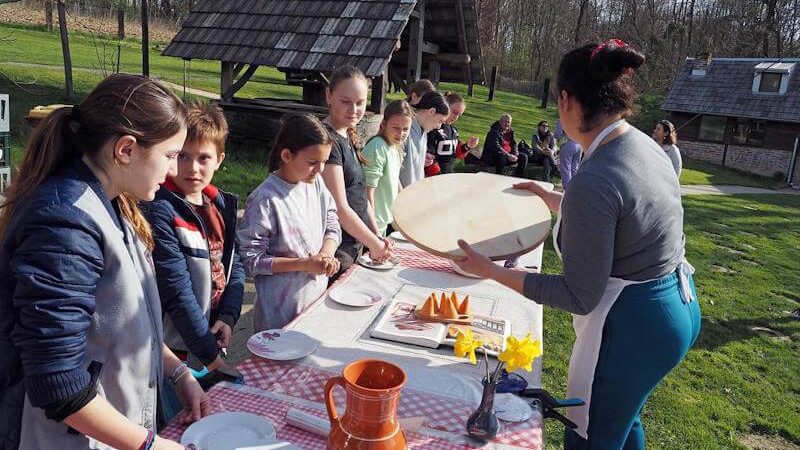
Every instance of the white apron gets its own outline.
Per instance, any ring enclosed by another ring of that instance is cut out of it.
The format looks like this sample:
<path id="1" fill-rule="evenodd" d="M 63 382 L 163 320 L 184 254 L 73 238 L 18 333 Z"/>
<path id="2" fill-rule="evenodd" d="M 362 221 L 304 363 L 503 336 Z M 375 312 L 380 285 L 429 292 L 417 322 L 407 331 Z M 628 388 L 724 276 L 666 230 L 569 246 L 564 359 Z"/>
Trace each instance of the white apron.
<path id="1" fill-rule="evenodd" d="M 588 429 L 592 387 L 602 341 L 602 334 L 607 316 L 623 289 L 630 285 L 645 283 L 655 280 L 633 281 L 609 277 L 603 296 L 594 310 L 586 315 L 573 315 L 573 326 L 576 337 L 570 359 L 567 392 L 568 398 L 582 398 L 586 405 L 567 408 L 566 416 L 577 425 L 576 431 L 583 439 L 588 439 L 587 429 Z M 684 260 L 678 268 L 680 287 L 684 302 L 693 301 L 688 276 L 695 270 Z M 592 155 L 601 141 L 626 121 L 620 120 L 605 128 L 595 139 L 585 153 L 584 161 Z M 552 233 L 554 249 L 561 259 L 561 253 L 558 238 L 561 222 L 560 208 Z"/>

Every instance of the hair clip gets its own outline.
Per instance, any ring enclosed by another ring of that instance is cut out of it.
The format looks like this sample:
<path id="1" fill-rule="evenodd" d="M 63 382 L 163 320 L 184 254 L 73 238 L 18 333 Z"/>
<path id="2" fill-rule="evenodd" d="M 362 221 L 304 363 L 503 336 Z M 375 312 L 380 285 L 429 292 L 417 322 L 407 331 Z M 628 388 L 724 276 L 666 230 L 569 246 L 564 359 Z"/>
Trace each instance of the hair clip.
<path id="1" fill-rule="evenodd" d="M 612 45 L 617 48 L 625 48 L 630 46 L 623 41 L 617 38 L 613 38 L 605 41 L 597 46 L 592 52 L 590 56 L 590 61 L 594 59 L 597 54 L 604 49 L 608 48 Z"/>

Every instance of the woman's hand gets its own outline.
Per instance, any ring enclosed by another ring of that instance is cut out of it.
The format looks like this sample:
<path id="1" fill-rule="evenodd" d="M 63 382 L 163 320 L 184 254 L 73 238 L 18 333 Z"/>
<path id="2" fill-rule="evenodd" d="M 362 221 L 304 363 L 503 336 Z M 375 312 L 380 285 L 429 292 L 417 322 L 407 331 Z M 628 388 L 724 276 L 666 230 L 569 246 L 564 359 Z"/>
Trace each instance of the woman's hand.
<path id="1" fill-rule="evenodd" d="M 458 242 L 459 247 L 464 251 L 465 255 L 464 259 L 455 261 L 459 268 L 466 272 L 482 278 L 492 278 L 497 266 L 488 258 L 473 250 L 471 246 L 461 239 Z"/>
<path id="2" fill-rule="evenodd" d="M 217 336 L 217 343 L 220 348 L 226 348 L 229 346 L 232 333 L 231 327 L 228 324 L 218 319 L 210 329 L 211 333 Z"/>
<path id="3" fill-rule="evenodd" d="M 560 206 L 563 194 L 555 191 L 544 183 L 533 181 L 528 181 L 530 182 L 516 183 L 512 187 L 516 189 L 527 190 L 536 194 L 542 199 L 550 210 L 557 213 L 560 209 Z"/>
<path id="4" fill-rule="evenodd" d="M 184 423 L 190 423 L 196 421 L 210 414 L 210 400 L 197 381 L 191 373 L 187 373 L 180 377 L 174 387 L 177 395 L 187 414 L 184 417 Z M 188 367 L 183 370 L 189 371 Z"/>

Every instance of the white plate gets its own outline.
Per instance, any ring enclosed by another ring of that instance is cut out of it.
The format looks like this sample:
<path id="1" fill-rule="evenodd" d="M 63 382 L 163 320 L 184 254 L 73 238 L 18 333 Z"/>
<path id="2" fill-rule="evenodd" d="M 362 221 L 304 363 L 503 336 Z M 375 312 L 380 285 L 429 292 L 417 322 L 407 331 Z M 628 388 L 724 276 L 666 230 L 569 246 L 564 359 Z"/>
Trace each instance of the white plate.
<path id="1" fill-rule="evenodd" d="M 515 395 L 510 393 L 501 393 L 496 395 L 494 403 L 494 406 L 496 413 L 498 419 L 508 422 L 521 422 L 527 420 L 531 417 L 533 412 L 530 406 L 526 401 Z"/>
<path id="2" fill-rule="evenodd" d="M 212 449 L 217 450 L 233 450 L 245 448 L 272 448 L 267 445 L 277 444 L 275 428 L 272 423 L 263 417 L 257 415 L 241 412 L 223 412 L 208 416 L 190 425 L 183 434 L 180 441 L 182 445 L 194 444 L 198 450 Z"/>
<path id="3" fill-rule="evenodd" d="M 344 305 L 354 307 L 364 307 L 371 306 L 381 301 L 382 299 L 381 295 L 375 291 L 367 287 L 351 287 L 346 284 L 345 285 L 339 286 L 331 290 L 328 295 L 334 302 Z"/>
<path id="4" fill-rule="evenodd" d="M 382 263 L 378 263 L 372 260 L 368 254 L 365 254 L 358 257 L 356 261 L 358 264 L 364 267 L 377 270 L 390 270 L 394 268 L 399 262 L 399 260 L 395 258 L 391 258 L 386 261 Z"/>
<path id="5" fill-rule="evenodd" d="M 277 329 L 263 331 L 255 334 L 250 337 L 247 342 L 247 347 L 250 352 L 256 355 L 266 359 L 282 361 L 299 359 L 309 355 L 315 351 L 319 343 L 307 335 L 297 331 Z"/>
<path id="6" fill-rule="evenodd" d="M 397 241 L 408 241 L 408 239 L 399 231 L 394 231 L 391 233 L 387 236 Z"/>

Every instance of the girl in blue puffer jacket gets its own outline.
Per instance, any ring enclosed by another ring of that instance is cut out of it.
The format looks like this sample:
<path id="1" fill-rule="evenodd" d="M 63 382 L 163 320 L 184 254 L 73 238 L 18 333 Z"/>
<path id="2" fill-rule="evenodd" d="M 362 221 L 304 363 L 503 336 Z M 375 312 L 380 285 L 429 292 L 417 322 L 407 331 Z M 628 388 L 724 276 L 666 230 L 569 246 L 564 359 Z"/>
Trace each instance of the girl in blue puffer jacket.
<path id="1" fill-rule="evenodd" d="M 175 160 L 186 137 L 186 109 L 179 99 L 162 85 L 142 76 L 114 75 L 101 82 L 79 106 L 58 109 L 49 115 L 33 134 L 21 166 L 0 213 L 0 445 L 3 450 L 57 449 L 62 450 L 108 449 L 183 449 L 181 445 L 154 436 L 157 390 L 161 377 L 169 377 L 194 420 L 209 412 L 207 397 L 183 364 L 163 345 L 160 303 L 150 254 L 153 244 L 150 228 L 137 207 L 137 201 L 150 201 L 169 172 L 174 173 Z"/>

